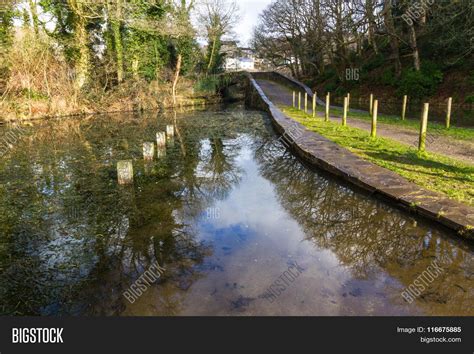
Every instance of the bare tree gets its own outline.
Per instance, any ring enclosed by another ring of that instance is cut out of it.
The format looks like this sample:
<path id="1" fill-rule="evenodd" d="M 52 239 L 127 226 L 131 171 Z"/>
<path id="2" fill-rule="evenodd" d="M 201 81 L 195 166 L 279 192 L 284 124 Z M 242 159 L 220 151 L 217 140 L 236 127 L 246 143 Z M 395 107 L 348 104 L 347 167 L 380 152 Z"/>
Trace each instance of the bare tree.
<path id="1" fill-rule="evenodd" d="M 223 36 L 230 35 L 234 27 L 239 20 L 239 9 L 235 0 L 202 0 L 198 8 L 198 20 L 206 38 L 210 49 L 208 55 L 207 70 L 208 74 L 216 63 L 216 56 L 220 53 L 218 53 L 220 42 Z"/>

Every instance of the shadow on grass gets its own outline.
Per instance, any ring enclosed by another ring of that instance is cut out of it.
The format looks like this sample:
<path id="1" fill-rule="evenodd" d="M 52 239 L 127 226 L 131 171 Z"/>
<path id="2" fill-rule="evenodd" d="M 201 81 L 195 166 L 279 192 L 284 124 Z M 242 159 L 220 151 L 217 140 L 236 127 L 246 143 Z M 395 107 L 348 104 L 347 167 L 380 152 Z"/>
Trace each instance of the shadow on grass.
<path id="1" fill-rule="evenodd" d="M 448 178 L 467 183 L 473 183 L 472 179 L 467 176 L 474 176 L 474 167 L 464 166 L 457 166 L 437 161 L 425 159 L 419 156 L 417 152 L 413 151 L 409 151 L 404 153 L 384 150 L 385 151 L 373 151 L 375 150 L 365 152 L 366 155 L 372 158 L 405 165 L 414 166 L 420 166 L 424 168 L 432 170 L 432 172 L 415 170 L 407 168 L 402 168 L 408 172 L 417 173 L 441 177 L 445 177 L 447 172 L 456 176 L 449 176 Z"/>

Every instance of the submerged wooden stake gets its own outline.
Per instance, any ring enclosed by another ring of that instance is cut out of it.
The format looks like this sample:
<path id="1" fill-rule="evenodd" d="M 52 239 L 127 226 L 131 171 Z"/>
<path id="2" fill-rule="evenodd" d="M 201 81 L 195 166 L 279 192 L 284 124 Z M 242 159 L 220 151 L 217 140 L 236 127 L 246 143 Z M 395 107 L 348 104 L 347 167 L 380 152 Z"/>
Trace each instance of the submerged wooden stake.
<path id="1" fill-rule="evenodd" d="M 166 156 L 166 146 L 158 146 L 157 149 L 157 156 L 158 158 L 162 158 Z"/>
<path id="2" fill-rule="evenodd" d="M 312 113 L 314 119 L 316 117 L 317 101 L 317 94 L 315 91 L 313 94 L 312 109 Z"/>
<path id="3" fill-rule="evenodd" d="M 120 185 L 124 185 L 133 183 L 133 165 L 131 160 L 122 160 L 124 161 L 119 161 L 117 164 L 117 168 L 118 182 Z"/>
<path id="4" fill-rule="evenodd" d="M 166 136 L 165 132 L 158 132 L 157 134 L 156 132 L 156 136 L 157 144 L 158 148 L 167 146 L 166 145 Z"/>
<path id="5" fill-rule="evenodd" d="M 147 174 L 147 176 L 151 174 L 153 170 L 153 163 L 152 163 L 148 160 L 146 160 L 144 164 L 144 172 L 146 176 Z"/>
<path id="6" fill-rule="evenodd" d="M 172 125 L 167 125 L 166 128 L 166 134 L 168 139 L 170 139 L 174 137 L 174 126 Z"/>
<path id="7" fill-rule="evenodd" d="M 448 100 L 447 108 L 446 123 L 446 128 L 449 129 L 450 127 L 451 112 L 452 108 L 452 97 L 449 97 Z"/>
<path id="8" fill-rule="evenodd" d="M 326 101 L 325 116 L 325 121 L 329 121 L 329 117 L 330 103 L 330 93 L 328 92 L 326 97 Z"/>
<path id="9" fill-rule="evenodd" d="M 425 151 L 426 143 L 426 137 L 428 120 L 429 108 L 429 103 L 424 103 L 423 110 L 421 117 L 420 127 L 419 140 L 419 145 L 418 147 L 419 151 Z"/>
<path id="10" fill-rule="evenodd" d="M 371 137 L 376 137 L 376 132 L 378 109 L 378 100 L 374 100 L 373 103 L 372 118 L 371 133 Z"/>
<path id="11" fill-rule="evenodd" d="M 343 115 L 342 124 L 344 126 L 348 125 L 347 124 L 347 115 L 348 107 L 349 97 L 344 97 Z"/>
<path id="12" fill-rule="evenodd" d="M 407 95 L 404 95 L 403 99 L 402 112 L 401 119 L 404 120 L 405 120 L 406 116 L 407 100 Z"/>
<path id="13" fill-rule="evenodd" d="M 153 160 L 154 158 L 154 154 L 155 146 L 153 142 L 146 142 L 144 143 L 143 144 L 143 155 L 145 160 Z"/>

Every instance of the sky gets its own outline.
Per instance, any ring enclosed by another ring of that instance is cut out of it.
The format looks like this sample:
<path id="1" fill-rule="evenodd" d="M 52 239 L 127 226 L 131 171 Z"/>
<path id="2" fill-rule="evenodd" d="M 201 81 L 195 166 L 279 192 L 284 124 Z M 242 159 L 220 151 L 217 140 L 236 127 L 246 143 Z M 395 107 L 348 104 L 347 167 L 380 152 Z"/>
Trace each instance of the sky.
<path id="1" fill-rule="evenodd" d="M 270 4 L 272 0 L 241 0 L 237 1 L 238 5 L 239 5 L 241 18 L 240 21 L 234 30 L 236 34 L 236 39 L 240 41 L 242 45 L 248 45 L 252 35 L 254 26 L 257 24 L 259 15 L 263 10 L 266 7 Z"/>

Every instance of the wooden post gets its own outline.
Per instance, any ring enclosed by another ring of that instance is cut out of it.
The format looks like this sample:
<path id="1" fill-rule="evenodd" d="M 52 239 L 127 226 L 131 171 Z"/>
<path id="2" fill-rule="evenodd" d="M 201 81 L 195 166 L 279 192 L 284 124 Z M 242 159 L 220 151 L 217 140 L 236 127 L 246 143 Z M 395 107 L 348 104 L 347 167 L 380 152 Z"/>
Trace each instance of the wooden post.
<path id="1" fill-rule="evenodd" d="M 172 125 L 167 125 L 166 128 L 166 134 L 168 139 L 170 139 L 174 138 L 174 126 Z"/>
<path id="2" fill-rule="evenodd" d="M 308 96 L 307 92 L 305 92 L 304 97 L 304 107 L 305 109 L 304 110 L 306 114 L 308 110 Z"/>
<path id="3" fill-rule="evenodd" d="M 131 160 L 122 160 L 124 161 L 120 161 L 117 163 L 117 167 L 118 183 L 121 185 L 131 184 L 133 181 L 133 165 Z"/>
<path id="4" fill-rule="evenodd" d="M 423 109 L 420 125 L 419 144 L 418 148 L 421 152 L 425 151 L 426 143 L 427 123 L 428 123 L 429 103 L 425 103 Z"/>
<path id="5" fill-rule="evenodd" d="M 316 116 L 317 99 L 317 94 L 315 91 L 313 94 L 312 111 L 313 118 L 317 117 Z"/>
<path id="6" fill-rule="evenodd" d="M 446 121 L 446 128 L 449 129 L 450 127 L 451 112 L 452 108 L 452 97 L 449 97 L 448 100 L 447 110 Z"/>
<path id="7" fill-rule="evenodd" d="M 301 110 L 301 92 L 298 92 L 298 109 Z"/>
<path id="8" fill-rule="evenodd" d="M 156 132 L 156 136 L 157 144 L 158 148 L 167 146 L 166 145 L 166 134 L 163 132 L 158 132 L 157 134 Z"/>
<path id="9" fill-rule="evenodd" d="M 347 111 L 349 111 L 350 103 L 350 93 L 347 93 Z"/>
<path id="10" fill-rule="evenodd" d="M 292 100 L 293 108 L 296 108 L 296 95 L 295 91 L 293 91 L 293 95 Z"/>
<path id="11" fill-rule="evenodd" d="M 377 117 L 378 113 L 378 100 L 374 100 L 373 103 L 372 118 L 371 133 L 371 137 L 375 138 L 376 136 Z"/>
<path id="12" fill-rule="evenodd" d="M 325 116 L 325 121 L 329 121 L 329 117 L 330 103 L 330 93 L 328 92 L 326 97 L 326 101 Z"/>
<path id="13" fill-rule="evenodd" d="M 373 94 L 370 94 L 369 110 L 369 112 L 372 116 L 373 110 L 373 102 L 374 98 Z"/>
<path id="14" fill-rule="evenodd" d="M 146 142 L 144 143 L 143 144 L 143 155 L 145 160 L 153 160 L 154 156 L 154 149 L 155 147 L 153 142 Z"/>
<path id="15" fill-rule="evenodd" d="M 344 97 L 343 115 L 342 124 L 344 126 L 348 125 L 347 124 L 347 115 L 348 107 L 349 97 Z"/>
<path id="16" fill-rule="evenodd" d="M 402 110 L 402 114 L 401 119 L 404 120 L 405 120 L 406 116 L 407 100 L 407 95 L 404 95 L 403 100 Z"/>

